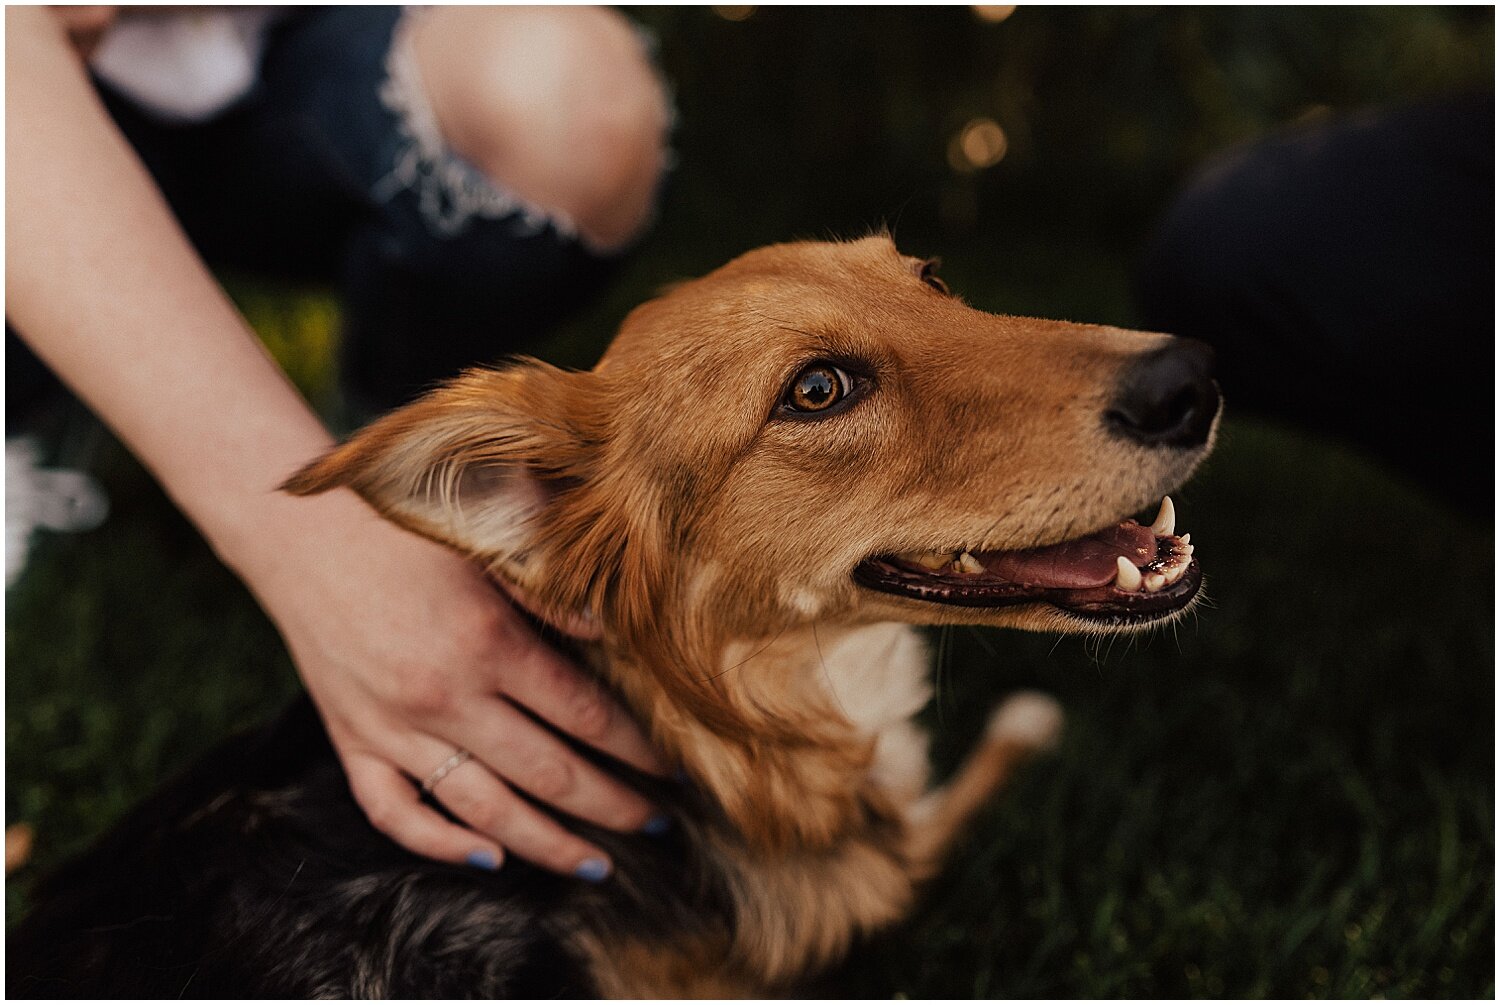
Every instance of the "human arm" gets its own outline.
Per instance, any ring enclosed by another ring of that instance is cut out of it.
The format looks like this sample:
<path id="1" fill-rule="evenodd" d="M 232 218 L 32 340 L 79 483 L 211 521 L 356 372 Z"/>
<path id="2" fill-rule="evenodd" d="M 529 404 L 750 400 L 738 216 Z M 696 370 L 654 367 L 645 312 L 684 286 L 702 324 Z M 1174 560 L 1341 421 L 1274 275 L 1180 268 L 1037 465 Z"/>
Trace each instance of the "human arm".
<path id="1" fill-rule="evenodd" d="M 284 478 L 332 444 L 329 435 L 246 326 L 189 245 L 148 175 L 103 110 L 59 21 L 42 7 L 7 9 L 7 314 L 20 336 L 131 446 L 276 622 L 321 713 L 361 806 L 379 828 L 414 852 L 456 862 L 500 861 L 502 847 L 562 872 L 606 856 L 519 798 L 500 778 L 578 817 L 623 830 L 641 827 L 652 813 L 644 799 L 602 774 L 513 706 L 519 705 L 629 763 L 654 771 L 658 763 L 634 725 L 594 685 L 534 637 L 479 571 L 450 552 L 385 522 L 350 491 L 303 499 L 274 491 Z M 423 779 L 459 746 L 472 751 L 481 765 L 456 770 L 437 792 L 447 807 L 476 830 L 461 829 L 419 802 L 410 778 Z"/>

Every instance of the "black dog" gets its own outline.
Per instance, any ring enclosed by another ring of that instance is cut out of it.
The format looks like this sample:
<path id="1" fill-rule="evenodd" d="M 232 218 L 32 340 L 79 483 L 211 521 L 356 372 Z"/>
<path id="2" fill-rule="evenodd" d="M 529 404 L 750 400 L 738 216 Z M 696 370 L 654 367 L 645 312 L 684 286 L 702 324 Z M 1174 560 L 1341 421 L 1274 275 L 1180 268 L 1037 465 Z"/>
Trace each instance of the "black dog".
<path id="1" fill-rule="evenodd" d="M 626 928 L 663 935 L 702 923 L 706 914 L 728 919 L 726 895 L 696 858 L 681 828 L 665 837 L 628 836 L 573 824 L 608 851 L 617 864 L 617 879 L 600 888 L 513 860 L 497 873 L 432 862 L 406 853 L 372 828 L 349 793 L 345 777 L 311 704 L 304 697 L 272 726 L 227 743 L 137 808 L 97 846 L 52 877 L 38 890 L 38 908 L 8 937 L 6 987 L 11 997 L 596 997 L 598 993 L 569 933 Z M 672 786 L 658 786 L 650 795 L 682 819 L 702 815 L 704 808 Z"/>

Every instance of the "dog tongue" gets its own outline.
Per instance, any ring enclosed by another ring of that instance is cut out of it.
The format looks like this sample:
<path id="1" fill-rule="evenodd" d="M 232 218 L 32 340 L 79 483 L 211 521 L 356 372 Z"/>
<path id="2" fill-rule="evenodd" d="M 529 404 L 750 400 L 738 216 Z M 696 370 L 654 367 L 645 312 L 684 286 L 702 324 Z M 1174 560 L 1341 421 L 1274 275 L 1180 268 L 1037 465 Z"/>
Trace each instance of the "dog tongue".
<path id="1" fill-rule="evenodd" d="M 1132 521 L 1127 521 L 1089 536 L 1044 547 L 1014 551 L 988 552 L 978 556 L 989 574 L 1018 584 L 1059 588 L 1082 588 L 1107 585 L 1115 580 L 1117 569 L 1117 557 L 1124 556 L 1139 568 L 1157 556 L 1156 536 L 1149 528 Z"/>

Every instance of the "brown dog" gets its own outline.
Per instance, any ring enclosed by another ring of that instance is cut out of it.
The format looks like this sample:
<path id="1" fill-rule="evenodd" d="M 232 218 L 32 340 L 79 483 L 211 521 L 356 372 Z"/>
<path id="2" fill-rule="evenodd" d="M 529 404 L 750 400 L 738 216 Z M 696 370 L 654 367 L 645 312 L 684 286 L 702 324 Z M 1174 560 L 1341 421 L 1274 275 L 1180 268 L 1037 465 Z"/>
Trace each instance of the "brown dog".
<path id="1" fill-rule="evenodd" d="M 948 786 L 929 791 L 926 738 L 912 720 L 929 698 L 926 651 L 910 624 L 966 623 L 1094 633 L 1160 622 L 1188 609 L 1202 578 L 1167 501 L 1150 528 L 1125 518 L 1186 478 L 1208 450 L 1219 406 L 1204 347 L 1165 336 L 981 314 L 949 295 L 928 264 L 899 255 L 887 239 L 763 248 L 637 309 L 595 371 L 569 374 L 534 362 L 472 373 L 366 429 L 294 478 L 287 487 L 302 494 L 351 485 L 393 520 L 474 556 L 548 622 L 593 627 L 582 657 L 621 696 L 696 785 L 657 785 L 651 796 L 679 825 L 660 837 L 585 830 L 619 867 L 608 883 L 593 885 L 513 861 L 494 874 L 419 858 L 393 845 L 363 819 L 311 704 L 302 699 L 271 727 L 236 738 L 160 791 L 42 889 L 33 913 L 7 939 L 7 989 L 14 995 L 343 997 L 751 996 L 785 992 L 860 936 L 898 919 L 972 816 L 1028 753 L 1051 742 L 1062 724 L 1056 704 L 1037 695 L 1013 697 L 994 714 L 986 737 Z"/>
<path id="2" fill-rule="evenodd" d="M 842 953 L 852 937 L 898 919 L 963 825 L 1027 751 L 1048 744 L 1062 724 L 1055 703 L 1035 695 L 1003 705 L 986 740 L 947 789 L 928 792 L 926 740 L 911 720 L 929 697 L 924 646 L 907 624 L 978 624 L 1055 631 L 1100 631 L 1158 623 L 1188 609 L 1201 581 L 1187 536 L 1175 537 L 1169 500 L 1151 529 L 1126 519 L 1186 479 L 1209 449 L 1219 405 L 1203 346 L 1157 334 L 984 314 L 949 294 L 928 263 L 900 255 L 888 239 L 783 245 L 760 249 L 636 309 L 593 372 L 564 372 L 536 362 L 474 372 L 368 428 L 290 481 L 299 494 L 351 485 L 390 519 L 479 559 L 555 623 L 596 623 L 601 637 L 588 653 L 596 669 L 722 812 L 721 823 L 687 822 L 733 890 L 733 917 L 662 943 L 596 930 L 575 933 L 601 991 L 617 996 L 762 994 Z"/>

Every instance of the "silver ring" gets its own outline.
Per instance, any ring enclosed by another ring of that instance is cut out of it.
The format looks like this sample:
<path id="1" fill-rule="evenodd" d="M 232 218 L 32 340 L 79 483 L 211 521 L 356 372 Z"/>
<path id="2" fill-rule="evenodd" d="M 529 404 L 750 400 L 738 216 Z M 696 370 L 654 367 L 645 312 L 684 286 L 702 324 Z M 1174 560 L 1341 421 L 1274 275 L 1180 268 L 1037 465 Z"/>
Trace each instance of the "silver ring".
<path id="1" fill-rule="evenodd" d="M 470 752 L 462 748 L 458 748 L 454 753 L 435 769 L 421 785 L 421 792 L 426 795 L 431 795 L 436 785 L 442 781 L 446 776 L 473 756 Z"/>

